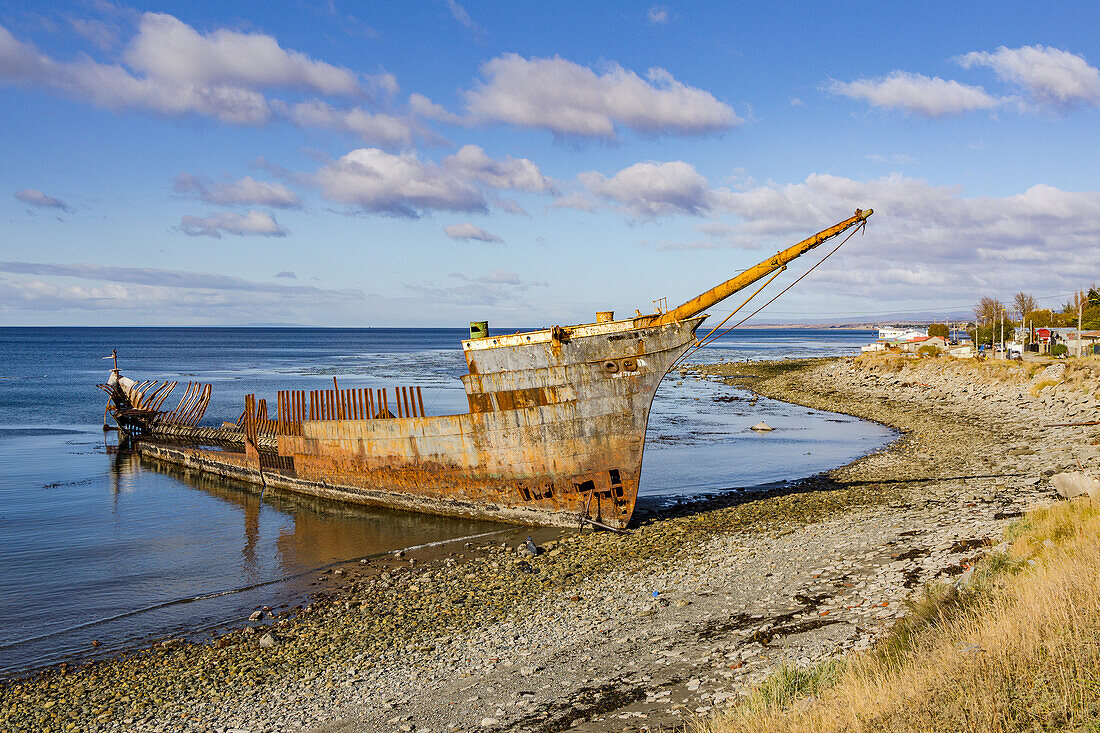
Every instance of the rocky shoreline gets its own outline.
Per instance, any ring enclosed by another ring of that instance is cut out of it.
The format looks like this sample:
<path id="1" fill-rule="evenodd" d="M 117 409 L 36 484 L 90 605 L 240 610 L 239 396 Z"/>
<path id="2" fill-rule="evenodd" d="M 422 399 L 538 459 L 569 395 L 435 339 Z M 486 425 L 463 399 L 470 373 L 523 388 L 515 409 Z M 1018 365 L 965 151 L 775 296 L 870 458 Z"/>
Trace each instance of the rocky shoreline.
<path id="1" fill-rule="evenodd" d="M 1045 478 L 1058 471 L 1097 467 L 1096 428 L 1048 426 L 1093 419 L 1097 408 L 1095 376 L 1033 373 L 1028 365 L 993 367 L 932 361 L 830 359 L 716 365 L 684 373 L 746 387 L 768 397 L 876 420 L 905 432 L 894 445 L 824 475 L 765 494 L 733 495 L 642 524 L 629 534 L 545 531 L 535 536 L 544 551 L 534 556 L 516 549 L 515 535 L 432 559 L 395 557 L 335 570 L 318 583 L 331 588 L 297 613 L 273 617 L 263 611 L 245 627 L 207 644 L 169 644 L 132 656 L 4 684 L 0 689 L 0 727 L 6 730 L 429 731 L 675 730 L 690 718 L 733 703 L 779 663 L 809 663 L 871 645 L 904 610 L 904 597 L 932 578 L 957 576 L 1026 504 L 1054 496 Z"/>

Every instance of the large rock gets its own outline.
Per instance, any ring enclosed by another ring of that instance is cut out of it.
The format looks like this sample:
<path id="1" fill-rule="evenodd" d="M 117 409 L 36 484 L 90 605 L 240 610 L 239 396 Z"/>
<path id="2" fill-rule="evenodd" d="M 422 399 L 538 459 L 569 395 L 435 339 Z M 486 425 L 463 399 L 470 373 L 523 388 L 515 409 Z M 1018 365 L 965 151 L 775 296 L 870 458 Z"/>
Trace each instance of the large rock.
<path id="1" fill-rule="evenodd" d="M 1080 496 L 1087 495 L 1094 499 L 1100 499 L 1100 480 L 1087 473 L 1078 471 L 1054 474 L 1050 480 L 1051 486 L 1064 498 L 1070 499 Z"/>
<path id="2" fill-rule="evenodd" d="M 1040 373 L 1035 377 L 1034 382 L 1047 381 L 1062 381 L 1065 377 L 1066 365 L 1062 362 L 1058 362 L 1048 366 Z"/>

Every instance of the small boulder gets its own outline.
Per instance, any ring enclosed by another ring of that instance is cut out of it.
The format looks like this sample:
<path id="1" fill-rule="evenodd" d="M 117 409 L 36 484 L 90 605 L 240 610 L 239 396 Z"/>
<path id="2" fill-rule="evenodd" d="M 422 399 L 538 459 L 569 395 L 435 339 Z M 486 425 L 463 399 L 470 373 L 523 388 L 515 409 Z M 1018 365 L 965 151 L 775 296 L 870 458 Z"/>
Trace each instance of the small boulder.
<path id="1" fill-rule="evenodd" d="M 273 634 L 269 633 L 265 633 L 259 640 L 259 646 L 262 648 L 269 648 L 273 647 L 277 645 L 277 641 Z"/>
<path id="2" fill-rule="evenodd" d="M 768 425 L 763 421 L 762 421 L 751 427 L 751 430 L 759 432 L 769 432 L 775 429 Z"/>
<path id="3" fill-rule="evenodd" d="M 263 610 L 257 610 L 251 613 L 249 617 L 249 621 L 257 621 L 262 619 L 264 614 Z"/>
<path id="4" fill-rule="evenodd" d="M 1076 471 L 1060 473 L 1051 476 L 1050 482 L 1055 491 L 1064 498 L 1070 499 L 1080 496 L 1087 495 L 1095 499 L 1100 498 L 1100 480 L 1085 472 Z"/>

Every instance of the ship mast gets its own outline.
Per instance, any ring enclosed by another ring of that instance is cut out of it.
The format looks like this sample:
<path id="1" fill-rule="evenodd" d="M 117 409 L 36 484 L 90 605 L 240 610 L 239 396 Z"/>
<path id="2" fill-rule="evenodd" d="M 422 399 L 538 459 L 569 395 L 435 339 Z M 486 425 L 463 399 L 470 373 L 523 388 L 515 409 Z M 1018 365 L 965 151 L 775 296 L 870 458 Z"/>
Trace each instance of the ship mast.
<path id="1" fill-rule="evenodd" d="M 662 325 L 677 322 L 692 317 L 781 268 L 806 252 L 855 225 L 860 224 L 873 214 L 872 209 L 862 210 L 857 209 L 853 216 L 802 241 L 779 252 L 774 256 L 765 260 L 671 310 L 654 318 L 648 325 Z"/>

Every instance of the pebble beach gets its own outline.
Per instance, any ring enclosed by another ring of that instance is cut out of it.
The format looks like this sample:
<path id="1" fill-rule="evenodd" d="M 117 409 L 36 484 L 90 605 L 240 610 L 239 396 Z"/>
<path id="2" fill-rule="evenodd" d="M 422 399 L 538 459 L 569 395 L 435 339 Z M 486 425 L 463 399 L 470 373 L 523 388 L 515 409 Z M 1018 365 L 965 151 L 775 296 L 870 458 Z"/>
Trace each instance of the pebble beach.
<path id="1" fill-rule="evenodd" d="M 729 363 L 685 369 L 684 378 L 716 379 L 780 400 L 874 420 L 899 430 L 901 437 L 889 447 L 811 479 L 758 492 L 736 492 L 642 516 L 629 534 L 523 529 L 426 554 L 392 555 L 319 574 L 313 601 L 285 612 L 259 608 L 239 628 L 202 644 L 168 640 L 152 649 L 76 668 L 56 668 L 0 686 L 0 727 L 5 730 L 194 731 L 627 731 L 679 730 L 693 718 L 733 704 L 780 664 L 809 664 L 870 647 L 905 610 L 905 599 L 931 580 L 954 578 L 999 540 L 1004 527 L 1027 506 L 1054 498 L 1049 476 L 1100 464 L 1096 427 L 1069 425 L 1096 419 L 1096 379 L 1089 366 L 1064 367 L 1027 364 L 976 365 L 937 360 L 834 359 Z M 529 534 L 539 547 L 533 555 L 522 540 Z"/>

